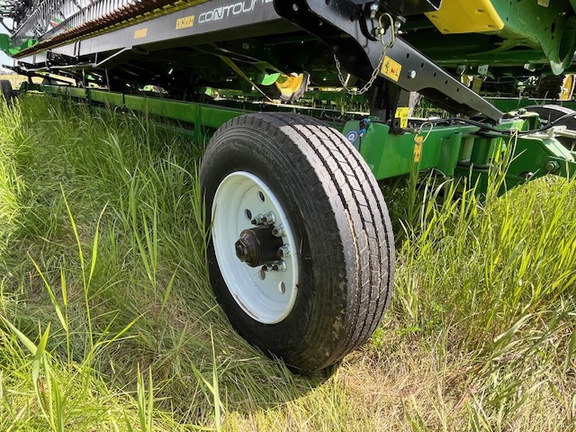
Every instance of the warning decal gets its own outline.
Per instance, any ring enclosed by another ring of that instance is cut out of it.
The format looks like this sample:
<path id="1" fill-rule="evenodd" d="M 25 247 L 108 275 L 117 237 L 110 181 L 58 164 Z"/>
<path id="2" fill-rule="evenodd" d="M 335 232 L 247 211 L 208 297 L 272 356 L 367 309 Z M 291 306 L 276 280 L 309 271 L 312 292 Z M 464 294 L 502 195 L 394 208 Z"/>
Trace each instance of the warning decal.
<path id="1" fill-rule="evenodd" d="M 413 159 L 415 163 L 419 163 L 421 161 L 422 149 L 423 142 L 424 140 L 422 136 L 416 136 L 414 142 Z"/>
<path id="2" fill-rule="evenodd" d="M 402 67 L 402 65 L 389 57 L 385 56 L 381 69 L 381 73 L 385 76 L 397 82 L 399 79 Z"/>

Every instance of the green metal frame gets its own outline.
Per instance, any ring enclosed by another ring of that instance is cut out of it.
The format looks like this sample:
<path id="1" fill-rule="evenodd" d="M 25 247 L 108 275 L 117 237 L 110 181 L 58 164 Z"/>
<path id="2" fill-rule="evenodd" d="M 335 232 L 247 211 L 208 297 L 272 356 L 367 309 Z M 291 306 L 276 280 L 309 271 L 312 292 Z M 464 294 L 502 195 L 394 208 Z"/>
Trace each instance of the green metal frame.
<path id="1" fill-rule="evenodd" d="M 570 152 L 549 134 L 542 132 L 530 132 L 539 126 L 539 119 L 531 113 L 524 117 L 502 122 L 497 126 L 498 131 L 485 131 L 475 125 L 457 124 L 447 125 L 424 120 L 415 130 L 404 129 L 403 133 L 393 133 L 389 126 L 378 121 L 368 119 L 349 121 L 340 129 L 366 160 L 376 179 L 380 180 L 409 174 L 421 170 L 436 170 L 447 176 L 465 177 L 478 184 L 477 190 L 481 193 L 486 189 L 489 170 L 494 162 L 508 157 L 509 163 L 505 180 L 507 189 L 533 179 L 552 174 L 574 178 L 576 171 L 576 152 Z M 199 142 L 203 137 L 203 128 L 216 129 L 227 121 L 250 111 L 190 102 L 183 102 L 154 97 L 124 94 L 95 89 L 87 89 L 64 86 L 25 84 L 21 91 L 39 90 L 45 93 L 64 96 L 101 104 L 111 107 L 120 107 L 166 119 L 194 124 L 194 138 Z M 499 131 L 506 132 L 510 135 L 506 138 Z"/>
<path id="2" fill-rule="evenodd" d="M 511 132 L 508 138 L 494 131 L 490 132 L 481 131 L 479 127 L 463 125 L 443 126 L 425 122 L 420 130 L 398 134 L 391 133 L 390 126 L 381 123 L 370 122 L 364 127 L 359 121 L 349 121 L 342 131 L 361 153 L 378 180 L 395 177 L 408 174 L 415 170 L 436 170 L 444 175 L 468 178 L 479 185 L 477 190 L 481 192 L 485 191 L 489 169 L 495 161 L 509 160 L 504 186 L 509 189 L 527 181 L 549 174 L 571 177 L 576 176 L 576 152 L 570 152 L 554 138 L 543 132 L 530 133 L 539 118 L 530 115 L 526 117 L 499 124 L 498 130 Z"/>
<path id="3" fill-rule="evenodd" d="M 515 98 L 495 97 L 486 99 L 503 112 L 511 112 L 528 106 L 539 105 L 545 105 L 549 104 L 566 107 L 576 111 L 576 101 L 571 100 L 569 101 L 564 101 L 552 99 L 523 98 L 522 98 Z"/>
<path id="4" fill-rule="evenodd" d="M 234 117 L 247 113 L 247 111 L 225 107 L 221 107 L 205 104 L 185 102 L 159 98 L 131 95 L 94 89 L 86 89 L 67 86 L 41 85 L 25 84 L 22 91 L 38 90 L 46 93 L 70 97 L 103 104 L 109 107 L 122 107 L 130 110 L 168 119 L 194 124 L 194 138 L 199 142 L 203 137 L 202 127 L 215 129 Z"/>

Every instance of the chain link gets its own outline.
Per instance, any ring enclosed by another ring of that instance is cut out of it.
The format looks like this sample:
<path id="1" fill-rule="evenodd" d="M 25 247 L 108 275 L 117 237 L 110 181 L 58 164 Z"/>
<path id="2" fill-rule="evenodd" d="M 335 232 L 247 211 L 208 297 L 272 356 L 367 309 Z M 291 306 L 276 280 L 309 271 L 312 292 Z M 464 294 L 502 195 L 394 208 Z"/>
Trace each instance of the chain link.
<path id="1" fill-rule="evenodd" d="M 378 75 L 378 74 L 382 67 L 386 55 L 387 49 L 393 46 L 395 41 L 395 31 L 396 31 L 393 18 L 389 13 L 384 13 L 379 18 L 377 31 L 380 37 L 380 41 L 383 46 L 383 52 L 382 52 L 377 65 L 373 71 L 370 78 L 362 88 L 356 89 L 347 85 L 347 81 L 343 76 L 341 65 L 335 54 L 334 58 L 339 80 L 345 90 L 351 95 L 361 95 L 367 92 L 374 82 Z M 387 17 L 390 21 L 391 38 L 389 43 L 385 43 L 385 32 L 382 26 L 382 18 Z"/>

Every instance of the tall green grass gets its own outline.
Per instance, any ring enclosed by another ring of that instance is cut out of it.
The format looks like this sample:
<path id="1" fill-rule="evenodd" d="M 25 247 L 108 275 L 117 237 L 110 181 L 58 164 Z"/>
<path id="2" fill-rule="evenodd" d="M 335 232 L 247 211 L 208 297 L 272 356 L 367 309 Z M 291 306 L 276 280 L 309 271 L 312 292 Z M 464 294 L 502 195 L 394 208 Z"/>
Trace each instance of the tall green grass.
<path id="1" fill-rule="evenodd" d="M 406 231 L 400 238 L 395 298 L 387 315 L 371 341 L 329 373 L 308 377 L 292 375 L 281 362 L 267 359 L 233 332 L 215 301 L 207 280 L 203 209 L 197 173 L 202 148 L 143 119 L 31 95 L 11 107 L 0 107 L 0 430 L 230 430 L 315 430 L 573 430 L 576 399 L 574 288 L 576 280 L 576 186 L 562 179 L 545 179 L 517 189 L 499 198 L 492 194 L 482 201 L 451 184 L 425 186 L 410 214 L 412 223 L 397 221 Z M 408 198 L 401 187 L 388 196 L 395 220 L 404 219 Z"/>

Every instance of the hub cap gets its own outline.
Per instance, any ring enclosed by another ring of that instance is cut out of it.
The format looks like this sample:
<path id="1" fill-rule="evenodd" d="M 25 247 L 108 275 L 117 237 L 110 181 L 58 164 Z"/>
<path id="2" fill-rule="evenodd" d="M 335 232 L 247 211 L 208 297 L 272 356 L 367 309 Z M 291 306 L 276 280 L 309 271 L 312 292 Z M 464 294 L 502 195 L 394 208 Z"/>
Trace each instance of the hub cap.
<path id="1" fill-rule="evenodd" d="M 261 323 L 270 324 L 278 323 L 288 316 L 294 305 L 297 293 L 298 273 L 298 259 L 293 233 L 285 213 L 277 198 L 267 185 L 259 178 L 247 172 L 236 172 L 229 175 L 222 181 L 215 194 L 212 215 L 213 226 L 212 233 L 214 248 L 220 271 L 231 294 L 241 308 L 250 316 Z"/>

